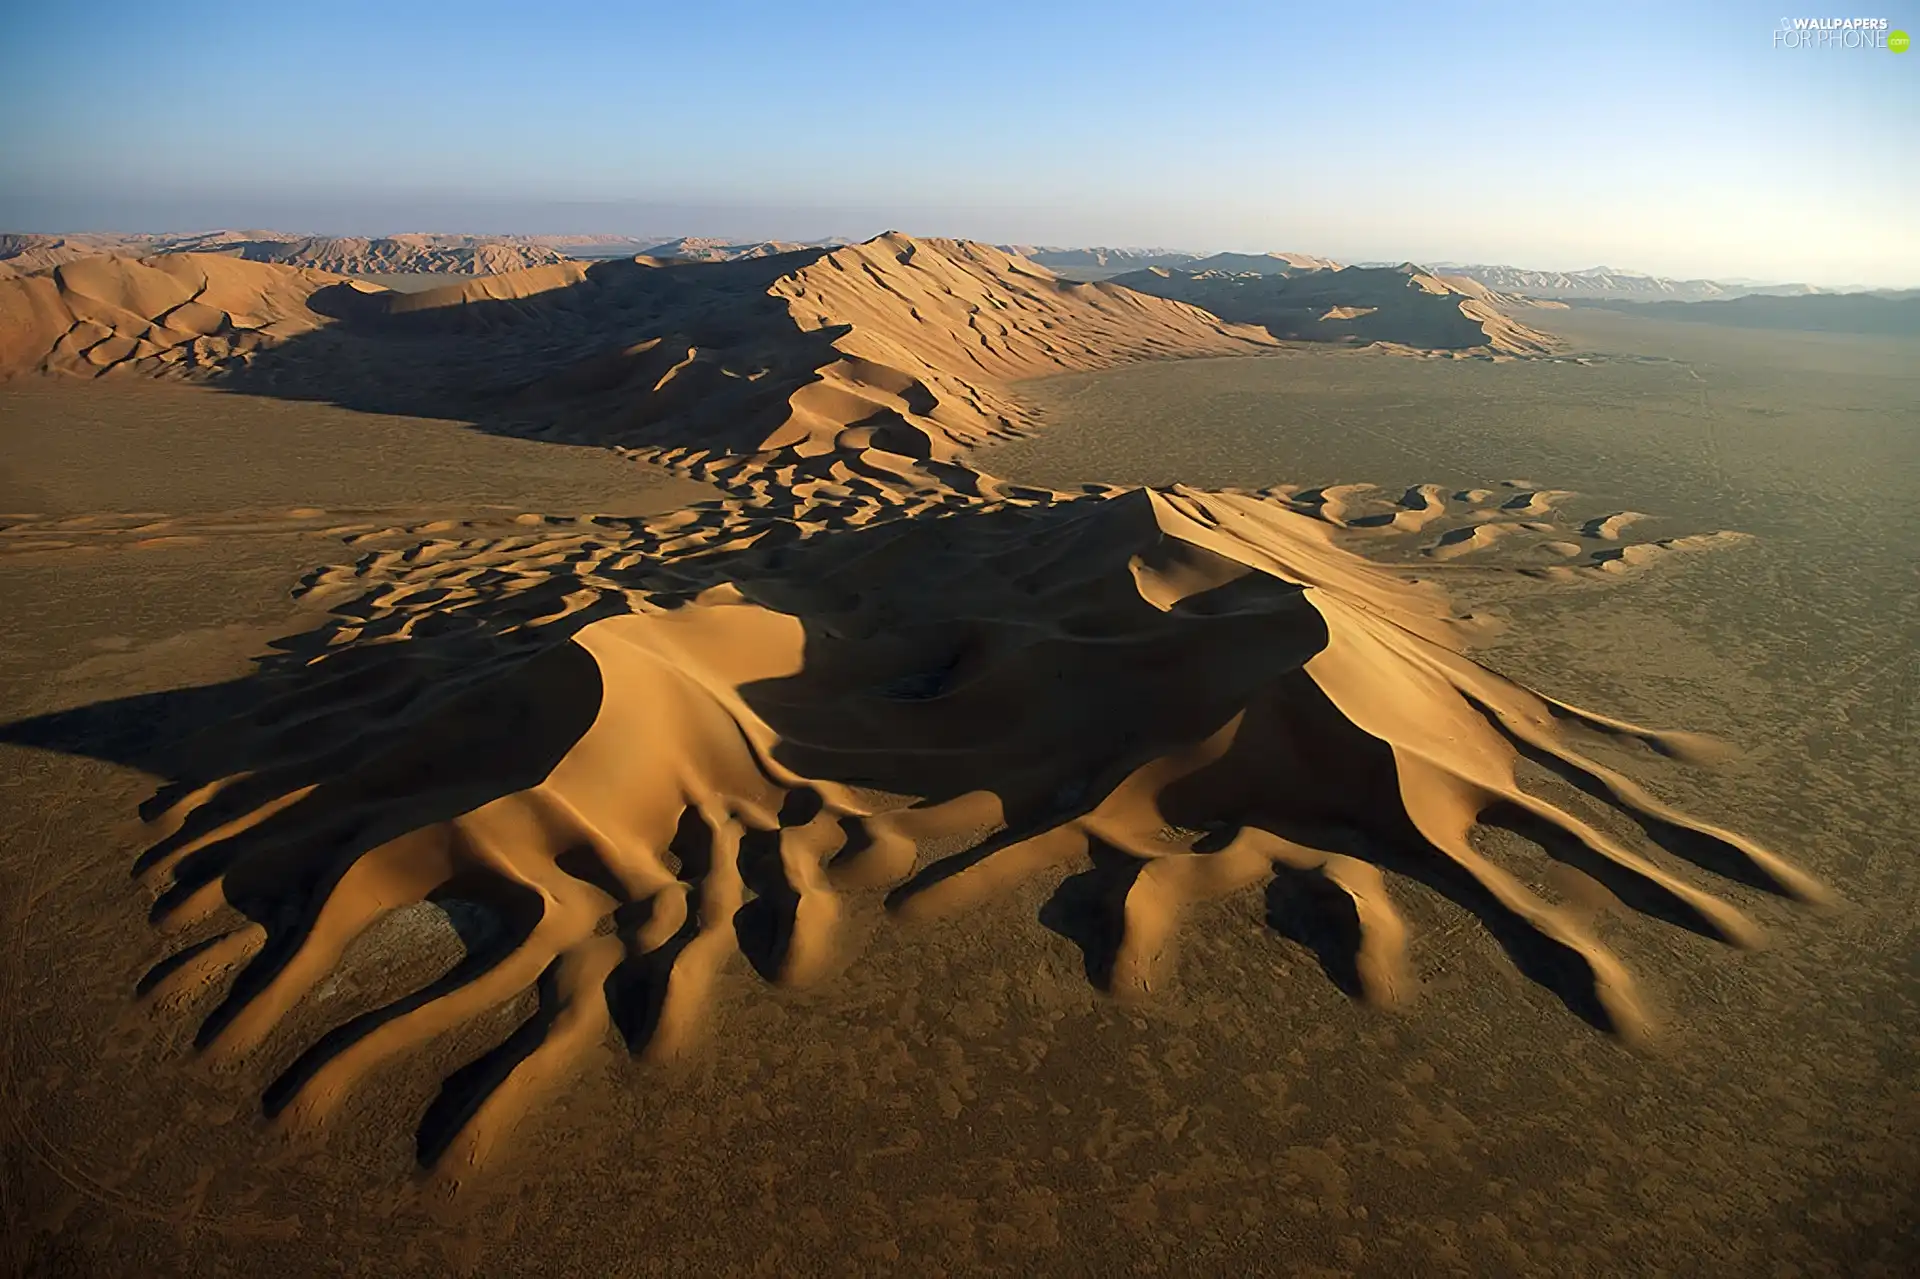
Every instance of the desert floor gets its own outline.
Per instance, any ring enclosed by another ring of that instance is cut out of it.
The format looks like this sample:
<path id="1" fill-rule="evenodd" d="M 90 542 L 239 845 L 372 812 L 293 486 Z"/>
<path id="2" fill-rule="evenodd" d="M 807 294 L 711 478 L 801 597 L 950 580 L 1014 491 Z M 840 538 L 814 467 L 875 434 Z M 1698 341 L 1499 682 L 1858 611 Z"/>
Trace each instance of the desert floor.
<path id="1" fill-rule="evenodd" d="M 1843 904 L 1810 912 L 1722 880 L 1711 886 L 1767 926 L 1772 948 L 1744 954 L 1594 901 L 1599 930 L 1638 974 L 1662 1028 L 1646 1049 L 1604 1037 L 1523 977 L 1468 915 L 1409 885 L 1404 894 L 1422 996 L 1396 1014 L 1349 1002 L 1309 953 L 1267 926 L 1258 893 L 1202 908 L 1186 931 L 1174 984 L 1146 1005 L 1119 1004 L 1089 985 L 1079 950 L 1041 920 L 1058 875 L 957 920 L 873 933 L 857 966 L 805 994 L 747 985 L 732 993 L 710 1049 L 672 1069 L 608 1058 L 518 1136 L 512 1160 L 451 1200 L 417 1172 L 413 1129 L 438 1076 L 402 1069 L 314 1143 L 290 1143 L 258 1118 L 266 1065 L 215 1071 L 192 1056 L 189 1029 L 136 1004 L 135 983 L 166 951 L 129 876 L 153 779 L 137 767 L 20 743 L 0 744 L 0 1119 L 5 1261 L 33 1274 L 1333 1274 L 1910 1274 L 1920 1163 L 1915 675 L 1919 363 L 1913 343 L 1672 326 L 1596 312 L 1543 311 L 1527 320 L 1598 354 L 1592 363 L 1432 361 L 1322 350 L 1144 366 L 1030 384 L 1045 430 L 976 458 L 991 473 L 1029 482 L 1493 484 L 1511 478 L 1577 491 L 1594 515 L 1641 510 L 1658 536 L 1737 528 L 1756 540 L 1608 584 L 1522 586 L 1460 568 L 1457 594 L 1512 623 L 1480 658 L 1554 696 L 1661 726 L 1705 730 L 1744 748 L 1717 767 L 1665 766 L 1647 784 L 1701 816 L 1755 832 L 1835 888 Z M 456 520 L 511 530 L 518 515 L 645 514 L 702 498 L 702 487 L 593 450 L 493 437 L 455 425 L 175 387 L 93 385 L 0 389 L 0 510 L 41 513 L 31 538 L 0 528 L 0 722 L 200 686 L 118 726 L 117 758 L 233 710 L 217 692 L 273 640 L 311 625 L 288 592 L 315 565 L 352 561 L 342 530 Z M 473 1026 L 434 1051 L 453 1063 L 502 1026 Z"/>

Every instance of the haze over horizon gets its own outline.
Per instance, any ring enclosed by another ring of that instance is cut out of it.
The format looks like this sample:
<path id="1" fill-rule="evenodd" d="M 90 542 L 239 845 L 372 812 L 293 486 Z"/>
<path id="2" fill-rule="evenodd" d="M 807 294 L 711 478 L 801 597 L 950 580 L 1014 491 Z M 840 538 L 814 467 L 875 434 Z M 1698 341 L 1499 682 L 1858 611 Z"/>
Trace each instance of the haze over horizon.
<path id="1" fill-rule="evenodd" d="M 54 232 L 270 227 L 318 233 L 708 234 L 741 239 L 865 237 L 889 228 L 1002 242 L 1316 252 L 1344 260 L 1504 263 L 1558 271 L 1609 265 L 1669 276 L 1920 286 L 1920 175 L 1900 158 L 1901 130 L 1920 118 L 1920 55 L 1856 48 L 1784 50 L 1772 45 L 1781 14 L 1757 3 L 1573 6 L 1545 15 L 1517 6 L 1098 5 L 980 6 L 958 22 L 930 5 L 718 3 L 693 11 L 571 0 L 546 7 L 537 22 L 502 4 L 334 5 L 321 15 L 214 2 L 193 15 L 124 4 L 16 13 L 0 61 L 0 101 L 13 143 L 0 156 L 0 228 Z M 1893 28 L 1920 28 L 1920 12 L 1886 11 Z"/>

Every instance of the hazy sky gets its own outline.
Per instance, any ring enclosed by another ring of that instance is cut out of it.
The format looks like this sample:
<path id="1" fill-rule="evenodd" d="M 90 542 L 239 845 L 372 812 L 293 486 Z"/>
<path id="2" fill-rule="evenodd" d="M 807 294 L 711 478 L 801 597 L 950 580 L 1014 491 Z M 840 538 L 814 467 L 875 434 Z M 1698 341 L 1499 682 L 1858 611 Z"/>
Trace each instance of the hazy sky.
<path id="1" fill-rule="evenodd" d="M 1665 273 L 1920 286 L 1920 51 L 1774 48 L 1782 16 L 1830 15 L 1768 3 L 1382 4 L 980 2 L 546 3 L 124 3 L 9 5 L 0 50 L 0 230 L 135 230 L 254 226 L 339 233 L 427 230 L 817 236 L 900 230 L 1024 242 L 1304 250 L 1343 258 L 1476 261 L 1567 268 L 1604 263 Z M 1920 34 L 1920 0 L 1877 1 L 1843 9 Z"/>

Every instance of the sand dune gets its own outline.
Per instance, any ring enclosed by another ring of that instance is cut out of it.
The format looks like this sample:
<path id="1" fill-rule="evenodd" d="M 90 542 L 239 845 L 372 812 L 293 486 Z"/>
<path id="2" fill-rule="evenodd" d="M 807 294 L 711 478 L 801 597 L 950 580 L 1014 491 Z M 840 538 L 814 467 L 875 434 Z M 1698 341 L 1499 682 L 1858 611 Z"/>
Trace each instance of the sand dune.
<path id="1" fill-rule="evenodd" d="M 93 259 L 38 277 L 0 282 L 0 321 L 15 326 L 1 374 L 123 372 L 222 379 L 244 388 L 299 379 L 317 394 L 339 394 L 385 376 L 437 395 L 487 398 L 560 421 L 595 444 L 716 448 L 725 453 L 868 454 L 885 470 L 930 457 L 949 461 L 975 442 L 1014 430 L 1019 410 L 1003 383 L 1048 372 L 1097 368 L 1132 359 L 1239 353 L 1271 344 L 1260 331 L 1227 324 L 1197 309 L 1108 285 L 1071 283 L 987 246 L 886 236 L 863 245 L 716 264 L 673 264 L 645 257 L 594 264 L 565 262 L 415 293 L 391 293 L 320 273 L 201 255 Z M 177 322 L 202 276 L 222 283 L 213 311 L 193 311 L 204 341 L 192 345 Z M 263 357 L 295 335 L 314 339 L 273 359 Z"/>
<path id="2" fill-rule="evenodd" d="M 44 270 L 81 258 L 105 254 L 141 258 L 164 254 L 205 253 L 324 270 L 347 275 L 412 274 L 495 274 L 565 261 L 566 256 L 552 239 L 536 237 L 498 237 L 434 234 L 402 234 L 377 238 L 298 235 L 271 231 L 222 230 L 205 232 L 159 234 L 50 236 L 14 234 L 0 235 L 0 278 Z"/>
<path id="3" fill-rule="evenodd" d="M 358 286 L 326 273 L 250 263 L 218 255 L 180 254 L 137 260 L 107 256 L 78 259 L 38 274 L 0 281 L 0 380 L 33 372 L 88 376 L 119 370 L 162 376 L 202 373 L 326 324 L 327 301 L 353 294 Z"/>
<path id="4" fill-rule="evenodd" d="M 1304 253 L 1275 251 L 1260 254 L 1223 252 L 1200 258 L 1182 266 L 1182 270 L 1193 272 L 1218 271 L 1234 274 L 1242 273 L 1291 275 L 1323 270 L 1341 270 L 1341 264 L 1329 258 Z"/>
<path id="5" fill-rule="evenodd" d="M 640 250 L 640 255 L 664 259 L 709 262 L 745 260 L 776 256 L 807 248 L 838 247 L 845 241 L 758 241 L 732 242 L 712 237 L 683 237 L 655 244 Z"/>
<path id="6" fill-rule="evenodd" d="M 324 274 L 215 258 L 95 259 L 4 286 L 2 316 L 40 352 L 18 370 L 99 363 L 171 372 L 158 338 L 197 317 L 237 358 L 207 373 L 238 389 L 341 388 L 399 375 L 510 405 L 520 429 L 627 448 L 721 485 L 727 498 L 650 519 L 521 517 L 509 536 L 448 521 L 341 531 L 358 558 L 311 575 L 300 590 L 333 619 L 262 672 L 274 695 L 212 736 L 148 807 L 154 838 L 139 867 L 175 949 L 141 984 L 156 1005 L 199 1021 L 202 1048 L 232 1058 L 288 1033 L 308 1044 L 266 1092 L 267 1110 L 292 1126 L 319 1124 L 382 1066 L 533 991 L 522 1027 L 450 1077 L 420 1122 L 420 1158 L 457 1180 L 483 1164 L 603 1042 L 653 1057 L 684 1054 L 715 1028 L 720 986 L 746 970 L 796 988 L 832 978 L 872 927 L 954 915 L 1031 880 L 1068 873 L 1048 909 L 1101 988 L 1137 1000 L 1176 978 L 1180 919 L 1201 902 L 1258 888 L 1355 998 L 1402 1004 L 1420 985 L 1389 875 L 1427 884 L 1480 922 L 1519 968 L 1597 1028 L 1638 1039 L 1651 1020 L 1628 969 L 1589 928 L 1474 847 L 1476 824 L 1505 825 L 1646 915 L 1739 947 L 1758 943 L 1757 925 L 1681 873 L 1690 867 L 1808 902 L 1823 889 L 1751 839 L 1686 817 L 1580 747 L 1581 738 L 1693 759 L 1699 742 L 1573 707 L 1510 683 L 1463 654 L 1479 628 L 1411 565 L 1449 573 L 1532 538 L 1540 554 L 1510 570 L 1600 580 L 1697 543 L 1613 544 L 1574 564 L 1582 533 L 1556 523 L 1562 493 L 1517 482 L 1465 492 L 1420 485 L 1393 499 L 1363 484 L 1244 493 L 1016 487 L 967 467 L 966 448 L 1019 426 L 1015 379 L 1140 359 L 1258 351 L 1272 340 L 1191 306 L 1112 285 L 1064 283 L 1031 263 L 983 245 L 887 235 L 857 246 L 714 264 L 563 264 L 408 296 L 355 290 Z M 315 990 L 369 945 L 418 946 L 423 915 L 453 922 L 465 956 L 361 1009 L 315 1013 Z M 1586 817 L 1522 784 L 1542 769 L 1594 797 Z M 1461 294 L 1401 276 L 1396 286 L 1459 309 Z M 1374 565 L 1347 547 L 1371 538 L 1402 562 Z M 1614 817 L 1645 832 L 1639 848 L 1602 829 Z"/>
<path id="7" fill-rule="evenodd" d="M 1517 322 L 1504 309 L 1509 301 L 1471 280 L 1451 281 L 1407 263 L 1396 268 L 1310 268 L 1263 273 L 1153 268 L 1114 277 L 1113 282 L 1154 295 L 1186 301 L 1237 322 L 1262 325 L 1276 338 L 1351 343 L 1373 343 L 1416 350 L 1499 355 L 1538 355 L 1556 349 L 1552 339 Z"/>
<path id="8" fill-rule="evenodd" d="M 1496 488 L 1449 491 L 1432 484 L 1414 486 L 1395 499 L 1377 485 L 1361 482 L 1305 488 L 1285 484 L 1260 491 L 1260 496 L 1335 529 L 1342 544 L 1378 563 L 1518 575 L 1558 581 L 1602 580 L 1662 563 L 1670 554 L 1732 548 L 1750 540 L 1739 532 L 1721 531 L 1621 545 L 1627 526 L 1650 517 L 1630 510 L 1574 523 L 1563 518 L 1560 508 L 1580 495 L 1565 490 L 1539 489 L 1524 481 L 1504 481 Z"/>
<path id="9" fill-rule="evenodd" d="M 1002 250 L 1053 270 L 1110 274 L 1153 266 L 1187 266 L 1199 256 L 1193 253 L 1157 248 L 1121 248 L 1105 247 L 1077 248 L 1052 246 L 1007 244 L 999 246 Z"/>
<path id="10" fill-rule="evenodd" d="M 1638 910 L 1732 944 L 1754 945 L 1759 931 L 1739 912 L 1515 780 L 1523 758 L 1565 773 L 1691 863 L 1806 900 L 1821 890 L 1750 840 L 1686 819 L 1578 750 L 1566 727 L 1684 755 L 1692 742 L 1582 711 L 1511 685 L 1458 653 L 1467 630 L 1435 589 L 1368 566 L 1329 542 L 1330 527 L 1262 496 L 1137 491 L 1077 498 L 1030 493 L 961 506 L 829 480 L 643 523 L 539 524 L 504 542 L 394 529 L 355 538 L 367 554 L 352 570 L 308 584 L 341 611 L 324 660 L 284 676 L 292 690 L 214 754 L 251 761 L 246 773 L 186 780 L 155 814 L 158 838 L 142 868 L 162 894 L 155 915 L 186 947 L 149 981 L 151 997 L 205 1016 L 201 1042 L 221 1055 L 250 1051 L 388 914 L 431 900 L 487 919 L 480 962 L 322 1036 L 269 1093 L 269 1109 L 291 1124 L 319 1122 L 374 1068 L 534 985 L 542 1002 L 529 1027 L 453 1082 L 423 1124 L 422 1153 L 458 1174 L 475 1164 L 607 1034 L 648 1056 L 686 1052 L 709 1030 L 713 986 L 739 955 L 768 981 L 799 987 L 831 975 L 875 915 L 904 923 L 963 910 L 1058 868 L 1081 868 L 1078 931 L 1092 978 L 1120 998 L 1145 997 L 1170 978 L 1179 918 L 1191 904 L 1256 886 L 1302 897 L 1329 974 L 1362 999 L 1401 1003 L 1418 989 L 1384 870 L 1428 883 L 1479 917 L 1518 965 L 1595 1024 L 1632 1038 L 1647 1028 L 1631 975 L 1602 943 L 1472 847 L 1475 822 L 1514 823 Z"/>
<path id="11" fill-rule="evenodd" d="M 152 252 L 151 237 L 96 234 L 56 235 L 0 233 L 0 279 L 46 270 L 66 262 L 106 254 L 142 256 Z"/>
<path id="12" fill-rule="evenodd" d="M 305 237 L 290 241 L 270 240 L 233 243 L 223 250 L 252 261 L 275 262 L 351 275 L 405 274 L 409 273 L 489 275 L 565 262 L 567 257 L 554 247 L 523 240 L 466 236 L 410 234 L 376 238 L 350 237 Z"/>

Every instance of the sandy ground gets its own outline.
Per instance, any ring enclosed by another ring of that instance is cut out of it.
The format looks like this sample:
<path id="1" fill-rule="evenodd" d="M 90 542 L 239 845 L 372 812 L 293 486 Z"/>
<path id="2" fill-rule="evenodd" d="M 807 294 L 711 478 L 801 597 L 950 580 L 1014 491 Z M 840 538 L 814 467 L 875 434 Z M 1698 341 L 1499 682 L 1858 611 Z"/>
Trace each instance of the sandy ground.
<path id="1" fill-rule="evenodd" d="M 1575 875 L 1546 888 L 1631 964 L 1657 1033 L 1637 1047 L 1595 1031 L 1438 892 L 1396 884 L 1422 998 L 1396 1013 L 1350 999 L 1254 894 L 1190 906 L 1176 965 L 1144 1001 L 1103 994 L 1059 904 L 1073 868 L 1047 867 L 964 913 L 864 931 L 857 961 L 816 986 L 734 974 L 714 988 L 712 1044 L 667 1062 L 598 1055 L 471 1185 L 423 1172 L 418 1123 L 445 1075 L 501 1040 L 530 1010 L 523 999 L 453 1026 L 403 1067 L 376 1063 L 320 1138 L 262 1122 L 260 1101 L 311 1034 L 457 940 L 431 911 L 363 940 L 255 1056 L 194 1055 L 192 1021 L 130 996 L 169 952 L 127 870 L 153 835 L 133 825 L 176 720 L 215 723 L 246 708 L 231 685 L 275 636 L 312 633 L 335 587 L 373 584 L 368 627 L 424 625 L 444 598 L 558 561 L 584 582 L 618 572 L 607 551 L 726 534 L 697 517 L 615 527 L 579 515 L 643 515 L 701 495 L 611 455 L 408 420 L 189 389 L 86 387 L 3 391 L 8 435 L 32 441 L 4 482 L 33 503 L 0 564 L 6 599 L 4 719 L 119 700 L 108 763 L 66 751 L 0 746 L 5 829 L 7 1259 L 28 1273 L 970 1273 L 1901 1273 L 1908 1265 L 1915 1138 L 1910 846 L 1910 593 L 1876 584 L 1902 563 L 1847 557 L 1892 539 L 1885 507 L 1915 460 L 1896 415 L 1913 384 L 1851 346 L 1803 401 L 1780 400 L 1779 359 L 1680 352 L 1651 361 L 1471 367 L 1324 353 L 1125 369 L 1086 383 L 1038 387 L 1048 432 L 985 457 L 992 472 L 1044 483 L 1085 480 L 1531 482 L 1450 507 L 1493 528 L 1505 492 L 1547 514 L 1547 487 L 1587 492 L 1598 544 L 1656 514 L 1662 536 L 1742 528 L 1756 539 L 1614 582 L 1596 569 L 1533 591 L 1446 557 L 1459 594 L 1517 623 L 1487 654 L 1496 667 L 1578 703 L 1758 745 L 1732 764 L 1663 766 L 1654 789 L 1707 819 L 1758 832 L 1837 889 L 1845 904 L 1822 916 L 1724 879 L 1710 889 L 1767 928 L 1774 948 L 1744 953 L 1620 909 Z M 1725 431 L 1668 467 L 1656 459 L 1691 413 L 1722 422 L 1742 397 L 1799 416 L 1799 434 Z M 1136 579 L 1171 601 L 1219 564 L 1178 556 Z M 801 514 L 817 522 L 867 517 L 840 480 L 815 486 Z M 1269 460 L 1264 449 L 1304 397 L 1327 428 Z M 619 635 L 657 645 L 659 621 L 586 630 L 607 673 Z M 1612 378 L 1550 433 L 1540 418 L 1570 400 L 1560 375 Z M 405 438 L 408 461 L 328 467 L 356 431 L 366 458 Z M 516 741 L 479 732 L 448 756 L 473 771 Z M 1645 327 L 1579 336 L 1617 351 L 1668 340 Z M 846 360 L 828 392 L 876 394 L 871 366 Z M 907 527 L 925 554 L 952 558 L 934 514 Z M 1646 751 L 1592 743 L 1597 760 L 1643 774 Z M 1400 404 L 1444 407 L 1458 377 L 1454 409 L 1423 430 Z M 1494 831 L 1480 852 L 1505 867 L 1525 854 Z M 693 664 L 733 661 L 725 626 Z M 195 460 L 188 437 L 225 429 L 223 443 Z M 108 435 L 121 466 L 85 466 Z M 942 424 L 956 441 L 986 435 L 968 419 Z M 1049 514 L 1003 510 L 1015 533 Z M 832 560 L 806 589 L 837 590 Z M 1393 452 L 1388 421 L 1420 452 Z M 236 853 L 271 868 L 273 846 Z M 1804 433 L 1855 429 L 1809 448 Z"/>

